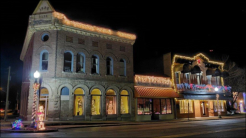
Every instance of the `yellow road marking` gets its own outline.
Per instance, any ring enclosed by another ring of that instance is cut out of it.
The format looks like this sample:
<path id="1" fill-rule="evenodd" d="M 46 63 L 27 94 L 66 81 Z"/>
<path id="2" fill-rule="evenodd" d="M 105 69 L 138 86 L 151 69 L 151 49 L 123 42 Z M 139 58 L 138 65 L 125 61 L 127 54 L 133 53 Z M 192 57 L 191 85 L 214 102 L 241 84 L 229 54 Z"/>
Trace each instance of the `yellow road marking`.
<path id="1" fill-rule="evenodd" d="M 182 134 L 174 135 L 164 136 L 156 137 L 154 138 L 159 138 L 174 137 L 182 137 L 196 135 L 205 134 L 214 133 L 228 131 L 241 130 L 246 129 L 245 127 L 243 128 L 239 128 L 229 129 L 219 130 L 213 131 L 199 132 L 192 133 Z"/>

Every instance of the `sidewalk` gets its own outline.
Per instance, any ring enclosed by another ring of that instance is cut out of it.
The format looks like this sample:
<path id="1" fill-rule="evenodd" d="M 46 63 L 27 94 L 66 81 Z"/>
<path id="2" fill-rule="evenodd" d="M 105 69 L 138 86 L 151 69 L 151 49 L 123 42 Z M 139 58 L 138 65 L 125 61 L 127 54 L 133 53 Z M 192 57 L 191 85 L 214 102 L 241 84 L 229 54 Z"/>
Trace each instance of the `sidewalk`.
<path id="1" fill-rule="evenodd" d="M 176 123 L 181 122 L 196 121 L 215 120 L 231 119 L 238 118 L 245 118 L 246 114 L 233 114 L 235 115 L 227 116 L 222 116 L 222 118 L 218 118 L 218 116 L 210 117 L 205 117 L 189 118 L 189 121 L 188 118 L 181 118 L 170 120 L 159 120 L 141 121 L 45 121 L 45 126 L 55 128 L 62 129 L 71 128 L 94 127 L 98 127 L 111 126 L 130 125 L 139 125 L 149 123 L 159 123 L 163 122 L 168 123 Z M 16 121 L 14 120 L 16 119 L 10 119 L 5 122 L 4 120 L 1 120 L 1 129 L 4 129 L 11 128 L 12 122 Z M 23 121 L 23 125 L 27 126 L 31 124 L 31 121 Z"/>

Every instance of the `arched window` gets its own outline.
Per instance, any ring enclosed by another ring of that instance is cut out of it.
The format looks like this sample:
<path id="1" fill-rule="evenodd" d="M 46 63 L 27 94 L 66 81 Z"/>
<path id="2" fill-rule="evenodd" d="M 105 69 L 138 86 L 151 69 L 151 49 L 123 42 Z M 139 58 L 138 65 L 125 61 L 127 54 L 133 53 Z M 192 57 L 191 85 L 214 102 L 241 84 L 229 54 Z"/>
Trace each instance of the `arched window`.
<path id="1" fill-rule="evenodd" d="M 91 74 L 99 74 L 99 57 L 97 55 L 93 55 L 92 58 L 92 60 L 91 65 L 92 63 L 91 68 Z"/>
<path id="2" fill-rule="evenodd" d="M 73 53 L 71 52 L 65 52 L 64 55 L 64 72 L 72 72 L 73 70 Z"/>
<path id="3" fill-rule="evenodd" d="M 120 59 L 120 76 L 126 76 L 126 61 L 124 59 Z"/>
<path id="4" fill-rule="evenodd" d="M 48 69 L 48 52 L 46 51 L 42 51 L 40 55 L 40 71 L 47 71 Z"/>
<path id="5" fill-rule="evenodd" d="M 116 95 L 114 90 L 110 89 L 106 92 L 106 114 L 116 114 Z"/>
<path id="6" fill-rule="evenodd" d="M 122 90 L 120 94 L 121 104 L 120 108 L 121 114 L 128 114 L 129 112 L 129 95 L 127 91 L 125 90 L 123 90 L 123 92 Z"/>
<path id="7" fill-rule="evenodd" d="M 98 89 L 93 89 L 91 93 L 91 115 L 100 115 L 101 107 L 101 91 Z"/>
<path id="8" fill-rule="evenodd" d="M 63 87 L 61 91 L 61 95 L 69 95 L 69 89 L 67 87 Z"/>
<path id="9" fill-rule="evenodd" d="M 106 71 L 107 75 L 113 75 L 113 60 L 109 57 L 107 57 L 106 60 L 106 69 L 107 73 Z"/>
<path id="10" fill-rule="evenodd" d="M 77 88 L 74 92 L 74 116 L 80 116 L 84 114 L 84 90 L 80 88 Z"/>
<path id="11" fill-rule="evenodd" d="M 82 53 L 78 53 L 77 55 L 77 59 L 76 63 L 77 61 L 76 68 L 76 72 L 80 72 L 85 73 L 85 55 Z"/>

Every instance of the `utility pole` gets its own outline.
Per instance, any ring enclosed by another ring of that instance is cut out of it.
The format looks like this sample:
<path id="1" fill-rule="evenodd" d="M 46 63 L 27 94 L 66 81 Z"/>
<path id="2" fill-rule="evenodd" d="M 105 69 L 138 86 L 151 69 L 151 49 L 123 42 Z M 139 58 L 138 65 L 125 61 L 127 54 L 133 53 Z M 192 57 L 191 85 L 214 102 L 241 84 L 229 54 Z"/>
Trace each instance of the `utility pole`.
<path id="1" fill-rule="evenodd" d="M 8 79 L 7 86 L 6 99 L 5 110 L 5 114 L 4 119 L 6 122 L 7 117 L 8 103 L 10 102 L 8 101 L 9 95 L 9 86 L 10 76 L 10 72 L 11 68 L 9 65 Z"/>

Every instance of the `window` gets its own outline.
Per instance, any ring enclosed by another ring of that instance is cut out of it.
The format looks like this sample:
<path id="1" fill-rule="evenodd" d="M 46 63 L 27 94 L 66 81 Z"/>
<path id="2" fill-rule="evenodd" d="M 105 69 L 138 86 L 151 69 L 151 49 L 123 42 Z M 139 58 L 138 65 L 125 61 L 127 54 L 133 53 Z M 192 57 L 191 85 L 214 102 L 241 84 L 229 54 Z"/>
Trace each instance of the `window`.
<path id="1" fill-rule="evenodd" d="M 125 46 L 120 46 L 120 51 L 126 52 L 125 51 Z"/>
<path id="2" fill-rule="evenodd" d="M 190 73 L 185 73 L 186 81 L 188 83 L 190 83 Z"/>
<path id="3" fill-rule="evenodd" d="M 98 42 L 92 41 L 92 46 L 94 47 L 98 47 Z"/>
<path id="4" fill-rule="evenodd" d="M 80 116 L 84 114 L 84 90 L 80 88 L 77 88 L 74 92 L 74 116 Z"/>
<path id="5" fill-rule="evenodd" d="M 80 39 L 79 37 L 78 41 L 78 44 L 80 44 L 84 45 L 85 44 L 85 40 L 84 39 Z"/>
<path id="6" fill-rule="evenodd" d="M 76 72 L 80 72 L 85 73 L 85 55 L 82 53 L 78 53 L 77 55 L 77 59 Z"/>
<path id="7" fill-rule="evenodd" d="M 125 90 L 123 90 L 123 92 L 122 90 L 120 94 L 121 104 L 120 108 L 121 114 L 128 114 L 129 112 L 129 95 L 127 91 Z"/>
<path id="8" fill-rule="evenodd" d="M 101 97 L 101 91 L 98 89 L 93 89 L 91 93 L 91 98 L 92 96 L 91 101 L 91 115 L 100 115 L 101 107 L 101 99 L 100 101 Z"/>
<path id="9" fill-rule="evenodd" d="M 91 68 L 91 74 L 99 74 L 99 60 L 98 56 L 94 55 L 92 56 L 92 60 L 91 65 L 92 63 Z"/>
<path id="10" fill-rule="evenodd" d="M 211 83 L 212 75 L 208 75 L 206 76 L 207 78 L 207 83 L 211 85 Z"/>
<path id="11" fill-rule="evenodd" d="M 188 113 L 188 109 L 189 109 L 189 113 L 193 113 L 193 104 L 192 100 L 179 100 L 180 111 L 181 115 L 183 113 Z"/>
<path id="12" fill-rule="evenodd" d="M 106 44 L 106 48 L 108 49 L 112 49 L 112 44 Z"/>
<path id="13" fill-rule="evenodd" d="M 126 76 L 126 63 L 124 59 L 120 59 L 120 76 Z"/>
<path id="14" fill-rule="evenodd" d="M 69 95 L 69 89 L 67 87 L 63 87 L 61 91 L 61 95 Z"/>
<path id="15" fill-rule="evenodd" d="M 224 112 L 224 102 L 225 101 L 221 100 L 216 101 L 218 100 L 214 100 L 214 112 L 218 112 L 218 108 L 221 112 Z"/>
<path id="16" fill-rule="evenodd" d="M 220 76 L 216 76 L 216 85 L 220 85 Z"/>
<path id="17" fill-rule="evenodd" d="M 46 33 L 44 33 L 41 38 L 42 41 L 44 42 L 48 41 L 49 37 L 50 36 Z"/>
<path id="18" fill-rule="evenodd" d="M 175 78 L 176 84 L 179 84 L 179 72 L 175 72 Z"/>
<path id="19" fill-rule="evenodd" d="M 48 52 L 47 51 L 43 51 L 42 53 L 41 51 L 40 57 L 41 61 L 40 62 L 40 70 L 43 71 L 47 71 L 48 69 Z"/>
<path id="20" fill-rule="evenodd" d="M 161 114 L 172 114 L 172 108 L 171 99 L 161 99 Z"/>
<path id="21" fill-rule="evenodd" d="M 112 114 L 116 114 L 116 95 L 114 90 L 110 89 L 106 92 L 106 114 L 109 114 L 107 115 Z"/>
<path id="22" fill-rule="evenodd" d="M 73 37 L 66 36 L 66 42 L 70 42 L 73 43 Z"/>
<path id="23" fill-rule="evenodd" d="M 145 99 L 139 98 L 137 99 L 138 109 L 138 114 L 141 114 L 139 115 L 144 114 L 151 114 L 152 113 L 151 110 L 151 99 Z"/>
<path id="24" fill-rule="evenodd" d="M 73 54 L 70 52 L 65 52 L 64 55 L 64 72 L 72 72 L 73 70 Z"/>
<path id="25" fill-rule="evenodd" d="M 109 57 L 107 57 L 106 60 L 106 69 L 107 67 L 106 72 L 107 70 L 106 74 L 109 75 L 113 75 L 113 60 Z"/>

